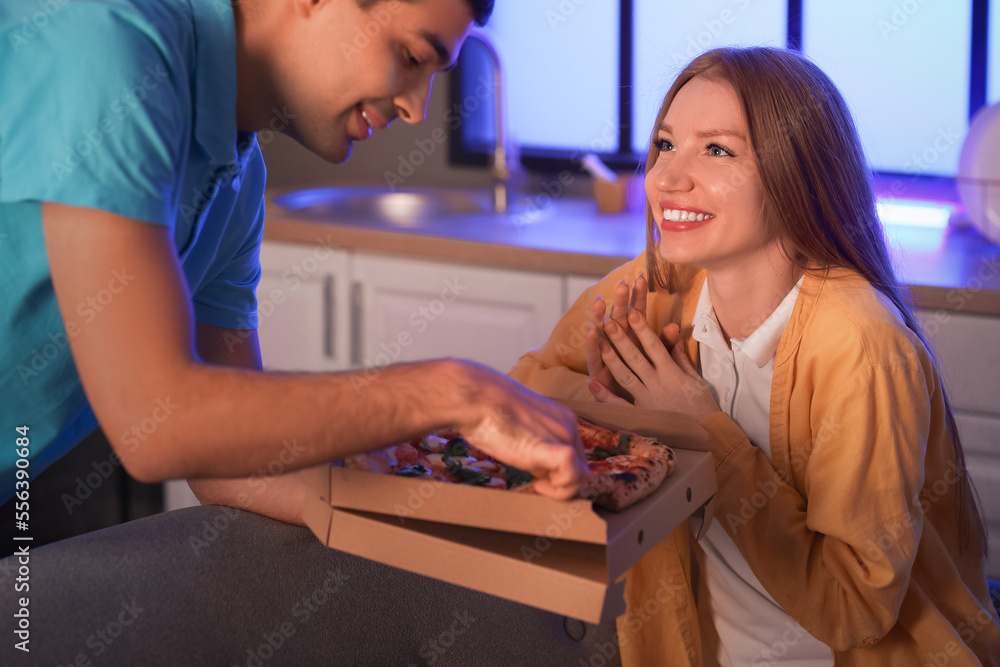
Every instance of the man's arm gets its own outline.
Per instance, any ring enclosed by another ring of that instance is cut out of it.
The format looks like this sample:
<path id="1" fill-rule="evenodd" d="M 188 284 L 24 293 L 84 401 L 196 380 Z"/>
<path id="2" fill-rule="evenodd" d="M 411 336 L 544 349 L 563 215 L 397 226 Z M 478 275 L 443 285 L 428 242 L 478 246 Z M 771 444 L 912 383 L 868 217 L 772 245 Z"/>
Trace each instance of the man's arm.
<path id="1" fill-rule="evenodd" d="M 189 479 L 188 484 L 202 505 L 225 505 L 235 507 L 267 516 L 289 523 L 304 525 L 301 516 L 306 490 L 298 472 L 284 472 L 284 463 L 279 459 L 274 460 L 274 465 L 249 478 L 227 479 Z M 196 348 L 199 356 L 204 362 L 261 371 L 262 366 L 256 329 L 237 331 L 196 323 Z M 228 341 L 241 340 L 241 345 L 233 345 Z"/>
<path id="2" fill-rule="evenodd" d="M 383 369 L 374 381 L 352 375 L 268 373 L 201 363 L 193 350 L 194 330 L 189 298 L 169 230 L 102 211 L 45 203 L 42 212 L 53 282 L 64 321 L 75 325 L 70 340 L 75 363 L 94 412 L 129 472 L 138 479 L 151 482 L 175 478 L 245 477 L 265 468 L 282 452 L 283 443 L 294 441 L 303 446 L 287 469 L 299 469 L 446 427 L 459 428 L 479 447 L 548 481 L 540 490 L 561 498 L 573 495 L 587 470 L 572 414 L 496 373 L 477 365 L 451 361 L 404 365 Z M 154 416 L 158 428 L 141 442 L 130 436 L 131 430 Z M 80 308 L 99 297 L 101 310 Z M 78 311 L 91 314 L 81 320 Z"/>

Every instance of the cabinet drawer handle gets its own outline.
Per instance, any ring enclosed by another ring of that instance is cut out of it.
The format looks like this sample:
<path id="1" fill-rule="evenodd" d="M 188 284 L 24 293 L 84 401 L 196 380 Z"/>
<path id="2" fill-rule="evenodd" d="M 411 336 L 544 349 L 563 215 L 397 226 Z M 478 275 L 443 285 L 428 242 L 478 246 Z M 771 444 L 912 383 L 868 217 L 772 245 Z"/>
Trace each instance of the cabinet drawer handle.
<path id="1" fill-rule="evenodd" d="M 362 283 L 355 281 L 351 285 L 350 308 L 351 312 L 350 315 L 351 329 L 350 362 L 352 367 L 359 368 L 362 366 L 363 320 Z"/>
<path id="2" fill-rule="evenodd" d="M 323 329 L 324 355 L 329 359 L 336 360 L 336 302 L 335 279 L 333 275 L 327 275 L 324 280 L 323 289 Z"/>

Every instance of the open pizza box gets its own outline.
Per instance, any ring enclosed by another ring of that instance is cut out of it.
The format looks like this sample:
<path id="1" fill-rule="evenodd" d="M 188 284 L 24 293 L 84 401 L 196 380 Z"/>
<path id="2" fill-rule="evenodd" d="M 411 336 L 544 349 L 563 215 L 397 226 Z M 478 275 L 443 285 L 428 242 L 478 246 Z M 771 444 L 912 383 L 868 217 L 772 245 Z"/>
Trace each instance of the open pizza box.
<path id="1" fill-rule="evenodd" d="M 694 531 L 702 535 L 712 520 L 710 502 L 717 489 L 707 433 L 692 419 L 684 415 L 582 402 L 563 402 L 583 418 L 614 430 L 627 430 L 659 439 L 674 449 L 676 469 L 653 494 L 618 513 L 595 507 L 587 500 L 556 501 L 543 496 L 360 471 L 327 464 L 303 471 L 309 487 L 304 514 L 306 523 L 325 545 L 399 568 L 595 624 L 610 620 L 624 612 L 624 572 L 684 521 L 692 518 Z"/>

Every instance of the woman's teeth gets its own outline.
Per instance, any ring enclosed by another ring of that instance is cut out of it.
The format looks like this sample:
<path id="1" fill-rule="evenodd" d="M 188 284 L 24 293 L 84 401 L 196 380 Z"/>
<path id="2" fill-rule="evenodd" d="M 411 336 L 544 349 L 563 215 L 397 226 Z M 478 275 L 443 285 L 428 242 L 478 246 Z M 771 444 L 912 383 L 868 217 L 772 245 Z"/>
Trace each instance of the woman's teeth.
<path id="1" fill-rule="evenodd" d="M 365 110 L 361 110 L 361 114 L 364 119 L 368 125 L 370 129 L 374 130 L 375 126 L 371 120 L 368 116 Z"/>
<path id="2" fill-rule="evenodd" d="M 665 220 L 676 221 L 701 221 L 716 217 L 712 214 L 694 213 L 694 212 L 682 210 L 663 210 L 663 217 Z"/>

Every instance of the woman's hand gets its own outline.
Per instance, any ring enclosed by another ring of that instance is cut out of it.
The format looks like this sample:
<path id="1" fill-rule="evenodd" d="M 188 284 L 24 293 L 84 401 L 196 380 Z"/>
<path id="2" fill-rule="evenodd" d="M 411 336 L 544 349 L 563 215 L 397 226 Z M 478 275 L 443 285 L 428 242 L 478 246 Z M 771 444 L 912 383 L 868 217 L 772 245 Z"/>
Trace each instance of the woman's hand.
<path id="1" fill-rule="evenodd" d="M 634 310 L 645 316 L 648 286 L 645 276 L 639 275 L 631 292 L 624 281 L 620 282 L 616 288 L 610 316 L 606 318 L 606 305 L 602 297 L 596 300 L 592 309 L 590 326 L 587 333 L 585 344 L 586 359 L 590 378 L 597 381 L 618 397 L 631 400 L 631 395 L 620 386 L 602 359 L 599 342 L 608 338 L 605 330 L 606 322 L 614 322 L 626 333 L 635 345 L 639 346 L 639 340 L 631 330 L 628 319 L 628 313 Z"/>
<path id="2" fill-rule="evenodd" d="M 651 409 L 679 412 L 689 415 L 699 421 L 721 409 L 710 392 L 708 383 L 696 371 L 688 358 L 676 324 L 668 324 L 663 331 L 663 340 L 651 329 L 643 313 L 633 309 L 627 314 L 629 327 L 627 331 L 615 320 L 608 320 L 603 327 L 607 340 L 598 341 L 600 357 L 604 367 L 617 386 L 632 396 L 636 406 Z M 589 388 L 600 403 L 629 403 L 592 374 Z"/>

